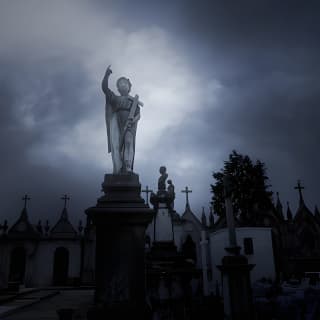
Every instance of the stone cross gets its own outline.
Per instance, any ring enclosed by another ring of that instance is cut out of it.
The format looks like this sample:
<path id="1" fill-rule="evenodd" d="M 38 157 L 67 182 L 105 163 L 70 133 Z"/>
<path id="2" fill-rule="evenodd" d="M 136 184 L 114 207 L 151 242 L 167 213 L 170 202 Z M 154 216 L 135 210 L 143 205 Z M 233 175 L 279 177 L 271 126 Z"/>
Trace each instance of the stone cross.
<path id="1" fill-rule="evenodd" d="M 137 104 L 142 107 L 144 106 L 143 102 L 142 102 L 139 100 L 137 100 Z M 128 99 L 133 102 L 135 99 L 135 97 L 133 97 L 129 95 L 128 94 Z"/>
<path id="2" fill-rule="evenodd" d="M 27 205 L 27 201 L 31 200 L 31 199 L 27 194 L 21 199 L 24 200 L 24 207 L 25 209 Z"/>
<path id="3" fill-rule="evenodd" d="M 149 203 L 149 193 L 153 192 L 153 190 L 151 189 L 149 189 L 148 184 L 144 190 L 141 191 L 145 193 L 146 193 L 146 201 L 148 205 Z"/>
<path id="4" fill-rule="evenodd" d="M 293 188 L 299 191 L 300 201 L 303 201 L 302 190 L 305 189 L 302 185 L 301 187 L 301 182 L 299 179 L 297 182 L 297 186 Z"/>
<path id="5" fill-rule="evenodd" d="M 64 199 L 64 207 L 65 209 L 67 205 L 67 201 L 70 200 L 70 196 L 69 198 L 66 194 L 62 197 L 61 198 L 63 201 Z"/>
<path id="6" fill-rule="evenodd" d="M 238 250 L 236 249 L 238 248 L 237 243 L 235 225 L 233 211 L 231 198 L 232 192 L 232 185 L 230 177 L 231 176 L 225 175 L 223 180 L 224 184 L 225 206 L 226 210 L 226 214 L 227 226 L 229 234 L 229 246 L 230 246 L 227 251 L 236 254 Z"/>
<path id="7" fill-rule="evenodd" d="M 192 191 L 192 190 L 189 189 L 187 185 L 184 190 L 181 191 L 181 192 L 186 194 L 186 204 L 189 205 L 189 198 L 188 194 L 193 192 Z"/>

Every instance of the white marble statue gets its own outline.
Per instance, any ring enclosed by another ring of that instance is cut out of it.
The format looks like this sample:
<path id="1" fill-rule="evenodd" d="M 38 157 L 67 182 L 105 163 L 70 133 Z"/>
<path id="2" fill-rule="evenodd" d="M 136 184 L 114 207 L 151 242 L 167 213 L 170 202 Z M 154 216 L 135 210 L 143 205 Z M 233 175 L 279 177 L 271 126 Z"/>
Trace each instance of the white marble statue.
<path id="1" fill-rule="evenodd" d="M 136 137 L 137 123 L 140 118 L 140 106 L 144 105 L 139 101 L 138 96 L 133 97 L 129 95 L 131 84 L 129 79 L 122 77 L 117 80 L 117 88 L 120 94 L 121 95 L 117 95 L 110 90 L 108 86 L 108 80 L 112 71 L 109 65 L 106 71 L 102 84 L 102 89 L 105 95 L 106 99 L 105 111 L 108 140 L 108 152 L 111 152 L 113 164 L 113 174 L 123 174 L 133 172 L 133 167 L 135 151 L 135 141 Z"/>

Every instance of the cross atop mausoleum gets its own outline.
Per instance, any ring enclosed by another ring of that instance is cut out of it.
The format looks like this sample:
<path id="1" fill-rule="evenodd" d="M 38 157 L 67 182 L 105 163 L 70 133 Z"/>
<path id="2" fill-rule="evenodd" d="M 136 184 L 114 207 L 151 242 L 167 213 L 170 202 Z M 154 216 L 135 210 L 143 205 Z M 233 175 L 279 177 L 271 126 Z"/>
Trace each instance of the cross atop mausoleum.
<path id="1" fill-rule="evenodd" d="M 149 189 L 148 184 L 145 189 L 141 191 L 144 193 L 146 193 L 146 203 L 149 204 L 149 193 L 153 192 L 153 190 L 151 189 Z"/>
<path id="2" fill-rule="evenodd" d="M 300 203 L 303 203 L 303 199 L 302 190 L 306 188 L 301 185 L 301 181 L 299 179 L 297 182 L 297 186 L 294 187 L 294 189 L 298 190 L 300 199 Z"/>
<path id="3" fill-rule="evenodd" d="M 27 201 L 31 200 L 31 199 L 26 193 L 25 195 L 22 199 L 24 202 L 24 208 L 28 207 L 27 206 Z"/>
<path id="4" fill-rule="evenodd" d="M 192 190 L 189 189 L 187 185 L 184 190 L 181 191 L 181 192 L 186 194 L 186 205 L 189 205 L 189 198 L 188 194 L 193 192 L 192 191 Z"/>
<path id="5" fill-rule="evenodd" d="M 68 207 L 67 206 L 67 201 L 71 199 L 70 198 L 66 193 L 63 197 L 60 198 L 63 200 L 64 200 L 64 208 Z"/>

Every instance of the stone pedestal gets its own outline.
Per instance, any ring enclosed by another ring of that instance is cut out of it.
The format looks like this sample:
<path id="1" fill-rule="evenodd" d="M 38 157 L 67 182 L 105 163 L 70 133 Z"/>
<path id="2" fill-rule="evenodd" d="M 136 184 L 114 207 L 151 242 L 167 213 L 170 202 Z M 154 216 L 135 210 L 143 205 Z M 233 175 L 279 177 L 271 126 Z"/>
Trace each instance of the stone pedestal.
<path id="1" fill-rule="evenodd" d="M 240 320 L 244 319 L 248 320 L 253 319 L 253 306 L 251 285 L 250 278 L 250 272 L 255 265 L 248 264 L 247 257 L 240 255 L 228 255 L 223 257 L 222 261 L 222 265 L 218 266 L 222 274 L 223 287 L 224 309 L 227 320 Z"/>
<path id="2" fill-rule="evenodd" d="M 201 231 L 201 238 L 200 245 L 201 249 L 202 269 L 203 290 L 203 295 L 205 296 L 209 296 L 209 289 L 208 272 L 207 255 L 208 241 L 206 238 L 206 231 L 202 230 L 204 231 Z"/>
<path id="3" fill-rule="evenodd" d="M 173 200 L 172 196 L 166 190 L 162 190 L 157 192 L 157 194 L 152 193 L 151 196 L 150 201 L 153 206 L 156 213 L 154 219 L 153 223 L 154 231 L 153 229 L 154 237 L 153 241 L 158 243 L 159 242 L 170 242 L 170 243 L 174 241 L 174 236 L 172 220 L 171 207 L 171 203 Z"/>
<path id="4" fill-rule="evenodd" d="M 145 303 L 145 273 L 144 256 L 145 230 L 147 226 L 152 220 L 154 213 L 140 196 L 141 188 L 138 175 L 134 174 L 122 175 L 116 175 L 106 174 L 102 187 L 105 194 L 100 198 L 95 206 L 87 209 L 86 213 L 96 227 L 96 280 L 95 303 L 100 311 L 102 307 L 104 315 L 112 314 L 115 309 L 122 310 L 143 310 Z"/>

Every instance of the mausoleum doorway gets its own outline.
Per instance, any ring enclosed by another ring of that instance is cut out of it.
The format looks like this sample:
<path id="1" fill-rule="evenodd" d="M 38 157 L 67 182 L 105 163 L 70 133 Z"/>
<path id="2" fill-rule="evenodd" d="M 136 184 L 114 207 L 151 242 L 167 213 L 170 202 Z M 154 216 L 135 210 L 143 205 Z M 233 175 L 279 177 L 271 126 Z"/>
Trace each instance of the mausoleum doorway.
<path id="1" fill-rule="evenodd" d="M 53 285 L 64 286 L 62 285 L 67 285 L 68 278 L 69 258 L 69 252 L 66 248 L 62 247 L 60 247 L 55 250 L 54 258 L 53 279 Z"/>

